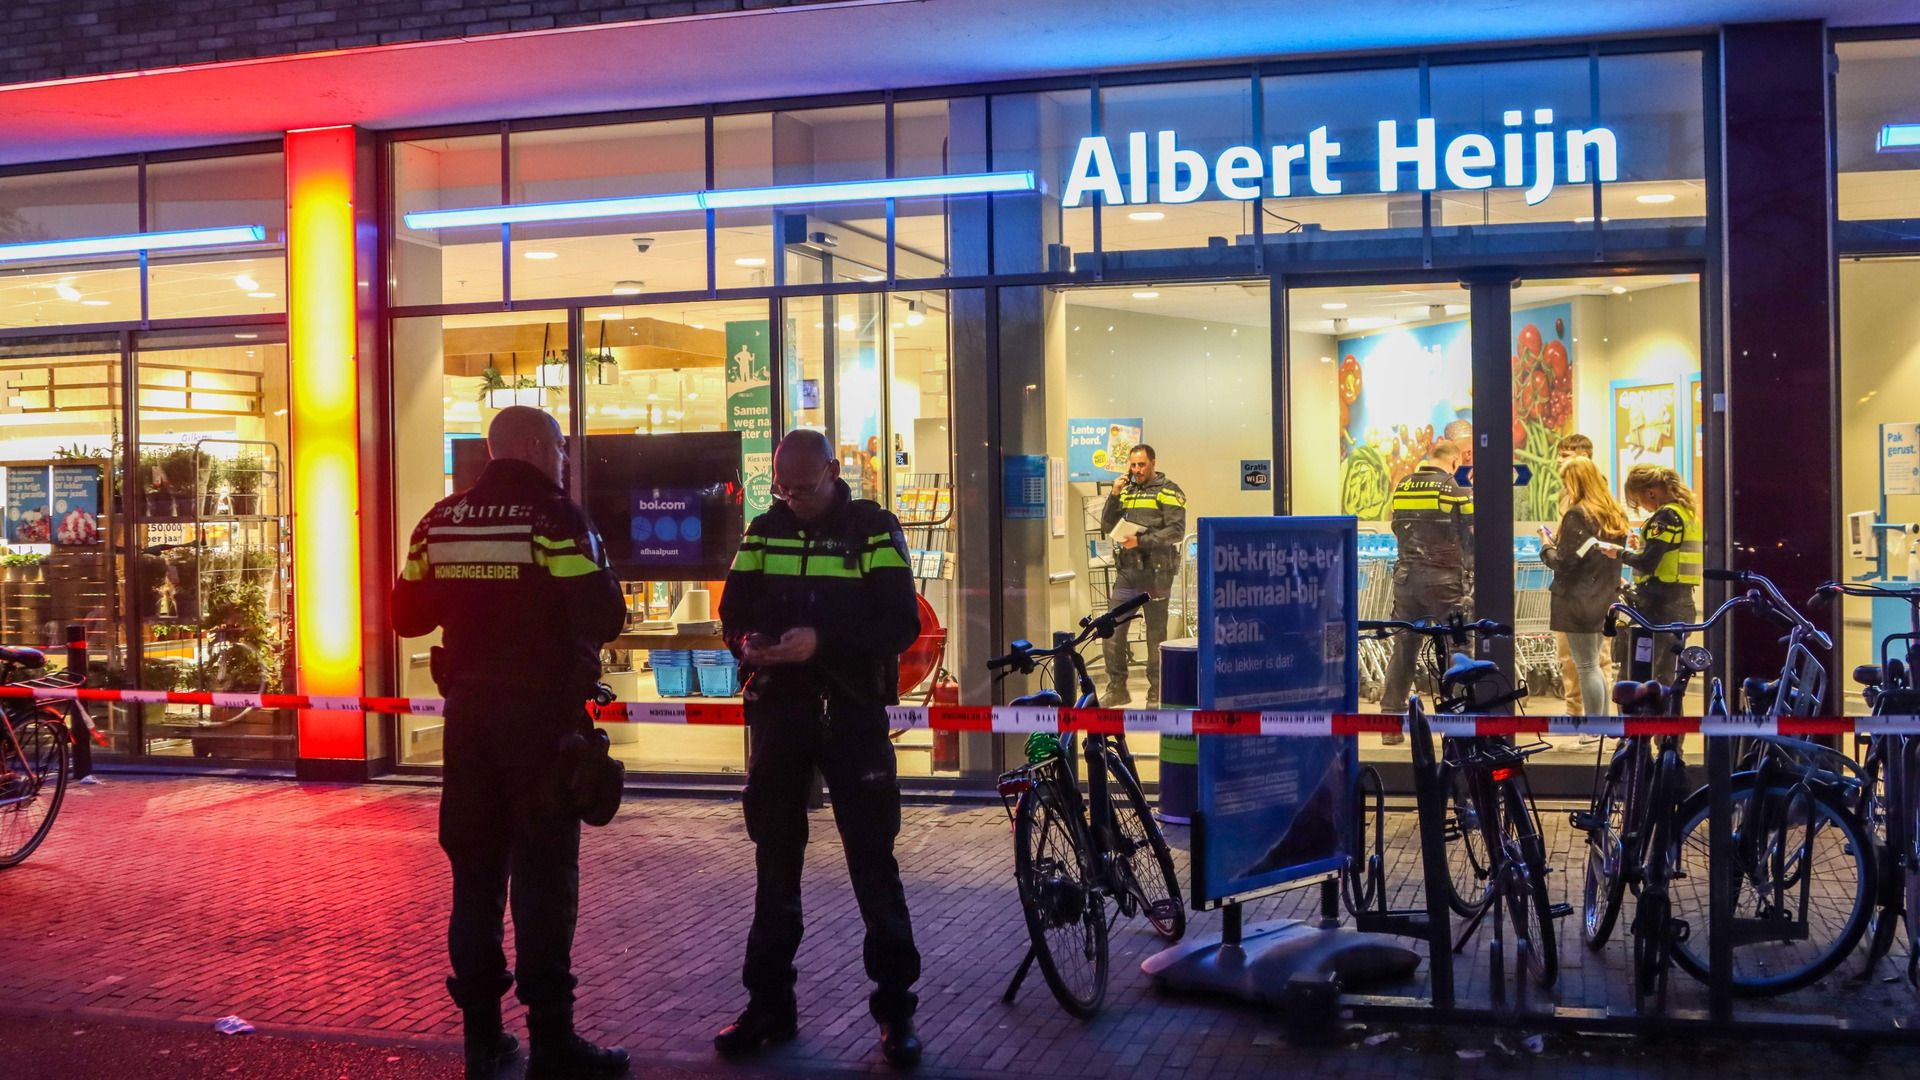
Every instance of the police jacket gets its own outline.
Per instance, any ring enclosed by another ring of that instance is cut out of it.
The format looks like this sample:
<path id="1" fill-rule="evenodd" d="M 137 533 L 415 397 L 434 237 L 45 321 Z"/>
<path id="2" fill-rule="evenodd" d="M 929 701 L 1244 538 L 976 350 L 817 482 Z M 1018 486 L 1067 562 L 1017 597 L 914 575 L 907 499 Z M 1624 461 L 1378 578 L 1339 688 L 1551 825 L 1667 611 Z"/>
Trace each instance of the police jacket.
<path id="1" fill-rule="evenodd" d="M 1689 590 L 1703 581 L 1703 530 L 1697 514 L 1684 504 L 1672 501 L 1654 512 L 1640 528 L 1645 545 L 1641 552 L 1624 554 L 1622 561 L 1633 569 L 1635 584 L 1643 588 L 1651 584 L 1657 589 Z"/>
<path id="2" fill-rule="evenodd" d="M 1179 565 L 1181 543 L 1186 533 L 1186 499 L 1180 487 L 1163 473 L 1157 471 L 1145 484 L 1136 484 L 1130 478 L 1119 496 L 1108 494 L 1101 517 L 1101 530 L 1110 533 L 1122 519 L 1144 527 L 1138 538 L 1138 546 L 1131 549 L 1115 545 L 1115 566 L 1124 576 L 1150 573 L 1155 577 L 1169 580 Z"/>
<path id="3" fill-rule="evenodd" d="M 434 673 L 442 691 L 498 689 L 587 696 L 600 675 L 599 648 L 623 630 L 627 612 L 616 576 L 605 564 L 601 546 L 584 512 L 535 466 L 518 460 L 492 460 L 471 489 L 438 502 L 415 528 L 392 600 L 394 629 L 405 638 L 443 629 L 444 664 Z"/>
<path id="4" fill-rule="evenodd" d="M 849 485 L 836 479 L 834 504 L 820 519 L 803 524 L 783 500 L 751 521 L 727 578 L 719 612 L 727 645 L 739 657 L 750 634 L 778 638 L 789 629 L 811 627 L 818 636 L 818 653 L 804 665 L 782 665 L 763 670 L 742 665 L 750 697 L 828 697 L 845 704 L 885 705 L 898 703 L 899 655 L 914 643 L 920 632 L 919 611 L 903 533 L 895 516 L 872 501 L 852 499 Z"/>
<path id="5" fill-rule="evenodd" d="M 1459 485 L 1451 474 L 1436 465 L 1424 464 L 1394 488 L 1390 500 L 1390 523 L 1398 543 L 1398 563 L 1403 566 L 1422 567 L 1464 572 L 1470 564 L 1469 552 L 1473 543 L 1473 506 L 1471 489 Z"/>

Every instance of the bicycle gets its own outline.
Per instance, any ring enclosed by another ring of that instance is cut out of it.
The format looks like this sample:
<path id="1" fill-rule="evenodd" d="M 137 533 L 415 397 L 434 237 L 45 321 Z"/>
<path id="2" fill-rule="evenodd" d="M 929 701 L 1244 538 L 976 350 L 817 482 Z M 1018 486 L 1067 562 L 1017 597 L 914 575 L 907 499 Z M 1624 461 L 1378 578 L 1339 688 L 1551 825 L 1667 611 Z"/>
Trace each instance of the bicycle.
<path id="1" fill-rule="evenodd" d="M 1855 808 L 1877 840 L 1879 889 L 1870 931 L 1868 959 L 1861 978 L 1869 977 L 1880 960 L 1889 954 L 1899 925 L 1905 922 L 1909 943 L 1907 978 L 1911 986 L 1920 988 L 1920 850 L 1920 738 L 1905 734 L 1877 733 L 1865 738 L 1867 752 L 1861 767 L 1863 781 Z M 1909 607 L 1909 631 L 1888 635 L 1880 644 L 1879 663 L 1858 665 L 1853 672 L 1873 716 L 1920 714 L 1920 692 L 1909 664 L 1912 649 L 1920 644 L 1920 586 L 1897 587 L 1829 582 L 1818 587 L 1809 604 L 1825 602 L 1837 595 L 1903 600 Z M 1906 644 L 1905 658 L 1892 655 L 1895 643 Z"/>
<path id="2" fill-rule="evenodd" d="M 46 839 L 63 802 L 70 771 L 69 727 L 59 711 L 45 700 L 0 698 L 0 870 L 23 862 Z M 0 684 L 15 684 L 20 676 L 45 666 L 45 655 L 36 649 L 0 647 Z M 47 687 L 77 685 L 78 674 L 62 673 L 30 683 Z"/>
<path id="3" fill-rule="evenodd" d="M 1535 984 L 1546 990 L 1558 980 L 1556 921 L 1571 909 L 1551 903 L 1544 838 L 1525 772 L 1525 759 L 1549 746 L 1543 741 L 1519 747 L 1500 737 L 1445 737 L 1438 765 L 1448 815 L 1443 830 L 1449 853 L 1448 905 L 1466 921 L 1453 949 L 1460 953 L 1501 900 Z M 1363 620 L 1358 626 L 1363 637 L 1380 639 L 1401 631 L 1426 637 L 1443 663 L 1438 680 L 1441 695 L 1433 715 L 1493 715 L 1528 696 L 1525 687 L 1500 687 L 1505 680 L 1497 665 L 1459 652 L 1448 653 L 1449 645 L 1467 647 L 1471 637 L 1511 637 L 1512 628 L 1489 620 L 1469 623 L 1457 614 L 1446 623 Z M 1350 902 L 1370 899 L 1377 883 L 1351 890 Z M 1383 829 L 1376 823 L 1374 845 Z M 1362 872 L 1378 876 L 1376 866 Z"/>
<path id="4" fill-rule="evenodd" d="M 1028 763 L 1001 775 L 997 787 L 1015 828 L 1015 878 L 1032 945 L 1001 1000 L 1010 1003 L 1035 960 L 1055 997 L 1070 1014 L 1085 1019 L 1097 1015 L 1105 998 L 1109 965 L 1108 937 L 1115 918 L 1145 914 L 1156 933 L 1171 943 L 1185 935 L 1186 914 L 1170 848 L 1148 808 L 1124 734 L 1087 733 L 1084 745 L 1087 785 L 1084 795 L 1077 779 L 1075 735 L 1034 735 L 1028 739 Z M 1079 709 L 1098 708 L 1093 681 L 1079 650 L 1089 642 L 1108 639 L 1144 606 L 1144 596 L 1082 619 L 1077 634 L 1055 633 L 1053 647 L 1042 650 L 1025 641 L 1013 641 L 1010 652 L 987 665 L 1001 677 L 1048 668 L 1055 687 L 1014 700 L 1013 705 L 1058 709 L 1071 693 Z"/>
<path id="5" fill-rule="evenodd" d="M 1763 739 L 1731 782 L 1730 846 L 1719 856 L 1733 862 L 1732 992 L 1740 996 L 1769 996 L 1805 987 L 1834 969 L 1860 940 L 1876 887 L 1871 842 L 1848 802 L 1845 784 L 1823 770 L 1806 766 L 1792 740 Z M 1685 795 L 1685 767 L 1679 735 L 1661 735 L 1656 749 L 1642 735 L 1624 740 L 1581 826 L 1589 832 L 1589 902 L 1609 909 L 1588 916 L 1609 929 L 1628 885 L 1636 891 L 1635 978 L 1637 1001 L 1652 996 L 1663 1007 L 1668 967 L 1675 964 L 1703 982 L 1709 978 L 1708 908 L 1710 791 L 1703 786 Z M 1703 622 L 1655 624 L 1626 604 L 1613 605 L 1604 631 L 1614 636 L 1623 617 L 1649 634 L 1673 634 L 1679 644 L 1675 683 L 1622 681 L 1613 695 L 1625 715 L 1663 716 L 1682 699 L 1691 677 L 1708 671 L 1715 661 L 1706 648 L 1686 645 L 1686 637 L 1707 632 L 1730 613 L 1748 607 L 1783 625 L 1804 619 L 1759 576 L 1722 570 L 1714 574 L 1750 585 L 1747 591 L 1726 601 Z M 1722 681 L 1714 677 L 1708 691 L 1708 716 L 1729 717 Z"/>

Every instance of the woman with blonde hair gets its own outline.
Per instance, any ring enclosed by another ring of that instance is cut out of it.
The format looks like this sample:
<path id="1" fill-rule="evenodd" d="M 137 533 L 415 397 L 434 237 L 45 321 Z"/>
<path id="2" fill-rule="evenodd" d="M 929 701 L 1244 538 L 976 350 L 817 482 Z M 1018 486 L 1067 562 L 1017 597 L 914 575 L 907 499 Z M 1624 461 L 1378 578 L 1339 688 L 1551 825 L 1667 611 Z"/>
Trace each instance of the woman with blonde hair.
<path id="1" fill-rule="evenodd" d="M 1691 489 L 1674 469 L 1644 463 L 1629 470 L 1623 489 L 1629 504 L 1652 514 L 1641 526 L 1641 548 L 1621 557 L 1633 571 L 1637 607 L 1653 622 L 1691 621 L 1697 617 L 1694 594 L 1703 577 L 1703 532 Z M 1677 646 L 1671 636 L 1661 635 L 1654 638 L 1653 677 L 1670 685 L 1675 675 Z"/>
<path id="2" fill-rule="evenodd" d="M 1550 629 L 1565 634 L 1577 674 L 1583 707 L 1590 715 L 1607 715 L 1610 698 L 1602 670 L 1602 630 L 1608 607 L 1618 599 L 1621 581 L 1619 563 L 1601 544 L 1623 545 L 1628 534 L 1625 513 L 1611 495 L 1607 482 L 1591 458 L 1575 456 L 1562 463 L 1561 523 L 1541 549 L 1541 561 L 1555 572 L 1550 588 Z"/>

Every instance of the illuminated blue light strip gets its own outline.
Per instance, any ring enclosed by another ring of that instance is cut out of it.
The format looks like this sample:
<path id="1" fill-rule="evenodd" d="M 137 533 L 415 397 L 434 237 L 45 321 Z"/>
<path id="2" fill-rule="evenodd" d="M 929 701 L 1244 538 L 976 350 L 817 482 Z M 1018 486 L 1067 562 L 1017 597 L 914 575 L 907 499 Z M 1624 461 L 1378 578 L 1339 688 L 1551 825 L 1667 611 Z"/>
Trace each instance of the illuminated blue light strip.
<path id="1" fill-rule="evenodd" d="M 1920 150 L 1920 123 L 1898 123 L 1884 125 L 1879 133 L 1878 151 L 1899 150 Z"/>
<path id="2" fill-rule="evenodd" d="M 265 227 L 255 225 L 158 232 L 19 243 L 0 245 L 0 262 L 15 262 L 75 256 L 134 252 L 152 250 L 257 243 L 265 239 Z"/>
<path id="3" fill-rule="evenodd" d="M 412 212 L 403 215 L 406 227 L 417 230 L 510 223 L 578 220 L 706 210 L 757 208 L 907 198 L 1033 191 L 1037 187 L 1033 172 L 1015 171 L 727 189 L 690 193 Z"/>

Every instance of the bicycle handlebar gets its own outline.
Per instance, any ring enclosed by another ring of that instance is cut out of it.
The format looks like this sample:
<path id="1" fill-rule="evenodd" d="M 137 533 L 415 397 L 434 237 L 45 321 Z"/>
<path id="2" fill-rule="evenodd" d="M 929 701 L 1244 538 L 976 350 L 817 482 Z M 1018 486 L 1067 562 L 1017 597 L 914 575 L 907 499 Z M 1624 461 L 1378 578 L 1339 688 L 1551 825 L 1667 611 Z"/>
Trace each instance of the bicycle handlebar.
<path id="1" fill-rule="evenodd" d="M 1449 638 L 1463 644 L 1468 634 L 1476 634 L 1486 637 L 1511 637 L 1514 632 L 1510 625 L 1484 619 L 1470 623 L 1387 620 L 1360 620 L 1357 625 L 1360 635 L 1371 638 L 1386 638 L 1397 632 L 1405 631 L 1425 636 Z"/>
<path id="2" fill-rule="evenodd" d="M 1709 569 L 1703 572 L 1707 579 L 1738 583 L 1759 591 L 1767 613 L 1773 616 L 1777 622 L 1790 631 L 1797 629 L 1809 636 L 1821 649 L 1830 651 L 1833 646 L 1831 637 L 1786 600 L 1772 581 L 1763 575 L 1750 571 Z"/>
<path id="3" fill-rule="evenodd" d="M 1650 633 L 1679 635 L 1704 633 L 1734 608 L 1754 605 L 1756 601 L 1750 594 L 1742 594 L 1726 601 L 1705 620 L 1698 623 L 1675 622 L 1663 623 L 1654 623 L 1629 605 L 1622 603 L 1615 603 L 1609 607 L 1603 633 L 1609 637 L 1617 636 L 1619 622 L 1622 617 Z"/>
<path id="4" fill-rule="evenodd" d="M 1808 602 L 1808 606 L 1829 601 L 1835 595 L 1845 595 L 1859 597 L 1883 597 L 1903 600 L 1911 604 L 1920 605 L 1920 585 L 1910 585 L 1902 587 L 1894 587 L 1882 585 L 1828 581 L 1819 586 Z"/>
<path id="5" fill-rule="evenodd" d="M 1090 640 L 1111 637 L 1121 625 L 1134 618 L 1151 598 L 1143 592 L 1101 613 L 1086 616 L 1080 622 L 1080 631 L 1072 639 L 1046 649 L 1037 649 L 1027 640 L 1015 640 L 1010 653 L 988 661 L 986 666 L 991 673 L 1016 667 L 1024 673 L 1031 673 L 1040 661 L 1061 656 L 1076 650 Z"/>

